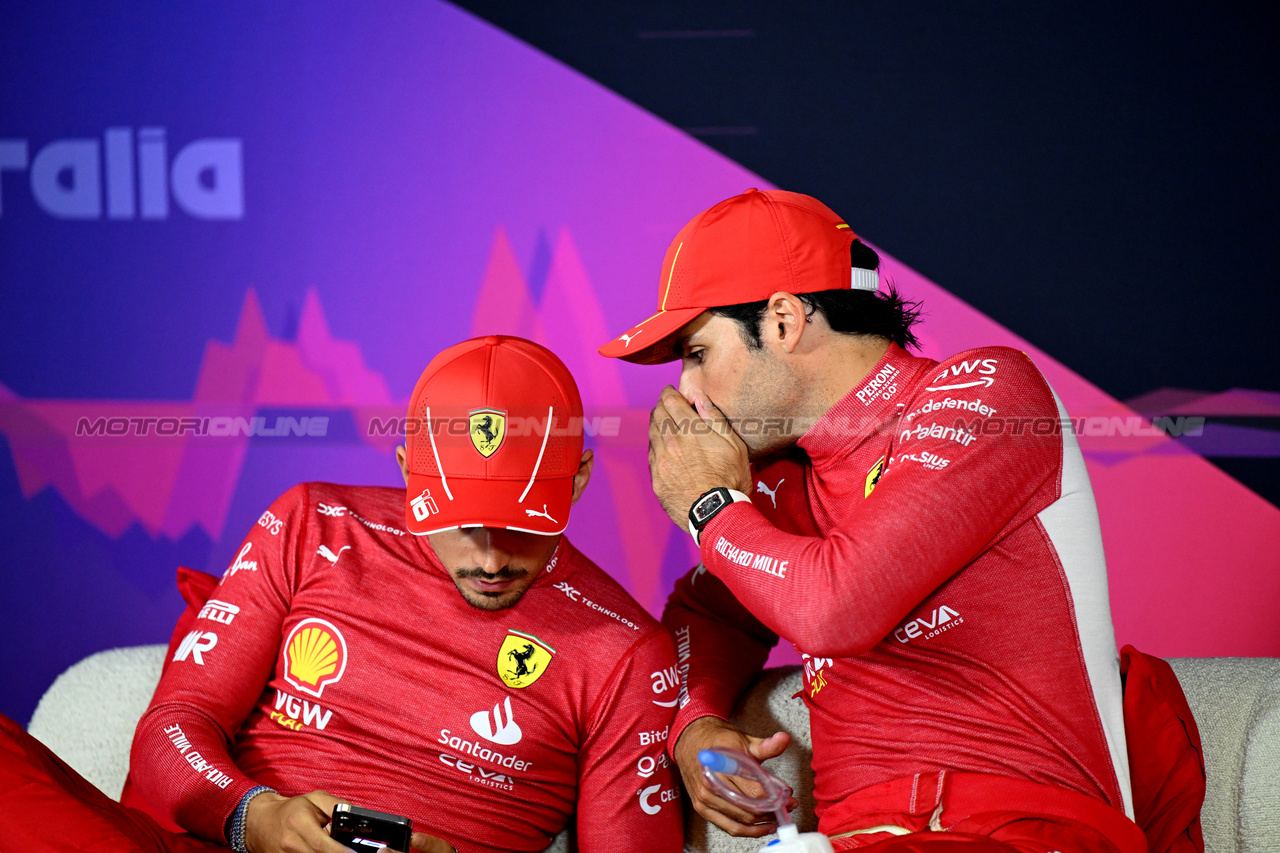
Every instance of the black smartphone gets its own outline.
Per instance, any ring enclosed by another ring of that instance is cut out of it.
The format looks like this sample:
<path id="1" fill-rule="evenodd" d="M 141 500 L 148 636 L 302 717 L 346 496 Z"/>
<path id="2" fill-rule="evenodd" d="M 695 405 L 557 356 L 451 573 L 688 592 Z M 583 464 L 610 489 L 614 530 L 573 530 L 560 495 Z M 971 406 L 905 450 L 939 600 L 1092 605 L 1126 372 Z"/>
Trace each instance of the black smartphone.
<path id="1" fill-rule="evenodd" d="M 412 831 L 412 822 L 405 817 L 364 808 L 340 802 L 334 808 L 331 827 L 331 836 L 350 849 L 364 853 L 372 853 L 384 846 L 403 853 L 408 853 Z"/>

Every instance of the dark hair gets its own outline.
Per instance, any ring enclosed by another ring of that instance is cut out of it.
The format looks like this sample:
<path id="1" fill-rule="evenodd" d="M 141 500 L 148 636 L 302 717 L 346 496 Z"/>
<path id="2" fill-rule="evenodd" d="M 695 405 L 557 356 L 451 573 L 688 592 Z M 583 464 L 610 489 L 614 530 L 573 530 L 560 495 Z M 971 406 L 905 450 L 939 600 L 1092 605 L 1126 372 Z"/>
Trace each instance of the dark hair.
<path id="1" fill-rule="evenodd" d="M 918 322 L 921 306 L 919 302 L 904 300 L 891 282 L 884 293 L 846 289 L 820 291 L 796 295 L 807 307 L 806 317 L 820 311 L 835 332 L 852 335 L 866 335 L 886 338 L 904 348 L 919 348 L 919 343 L 911 328 Z M 736 321 L 744 341 L 749 348 L 758 350 L 763 347 L 761 328 L 768 304 L 766 300 L 710 309 L 715 313 Z M 855 241 L 851 248 L 852 267 L 875 270 L 879 264 L 878 255 L 859 241 Z"/>

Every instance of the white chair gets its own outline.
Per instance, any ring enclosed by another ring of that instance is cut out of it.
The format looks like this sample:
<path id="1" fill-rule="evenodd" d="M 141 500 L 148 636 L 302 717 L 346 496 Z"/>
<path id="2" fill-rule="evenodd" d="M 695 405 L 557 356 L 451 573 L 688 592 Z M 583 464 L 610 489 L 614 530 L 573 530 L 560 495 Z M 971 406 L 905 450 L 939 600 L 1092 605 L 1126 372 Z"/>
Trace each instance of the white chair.
<path id="1" fill-rule="evenodd" d="M 1280 659 L 1266 658 L 1171 659 L 1198 725 L 1204 748 L 1208 783 L 1202 821 L 1207 853 L 1277 853 L 1280 849 Z M 65 671 L 43 696 L 27 729 L 102 791 L 118 800 L 126 774 L 133 731 L 158 682 L 166 646 L 156 645 L 116 649 L 94 654 Z M 792 696 L 802 688 L 799 667 L 766 670 L 741 705 L 736 720 L 747 730 L 761 735 L 784 729 L 793 735 L 792 746 L 768 766 L 792 786 L 801 805 L 792 817 L 803 831 L 816 828 L 812 799 L 811 743 L 807 708 Z M 690 812 L 686 830 L 687 853 L 755 853 L 764 840 L 732 838 Z M 571 831 L 557 836 L 547 853 L 568 853 L 572 848 Z"/>

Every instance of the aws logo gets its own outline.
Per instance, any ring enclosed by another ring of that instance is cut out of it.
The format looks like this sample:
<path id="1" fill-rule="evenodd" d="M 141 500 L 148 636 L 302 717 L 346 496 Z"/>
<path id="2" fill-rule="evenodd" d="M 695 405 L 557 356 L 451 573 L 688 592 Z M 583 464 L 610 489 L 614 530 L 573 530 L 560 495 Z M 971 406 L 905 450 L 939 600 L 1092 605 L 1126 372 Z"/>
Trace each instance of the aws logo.
<path id="1" fill-rule="evenodd" d="M 61 219 L 100 219 L 105 217 L 114 220 L 164 220 L 170 216 L 170 198 L 191 218 L 211 220 L 240 219 L 244 217 L 242 143 L 239 138 L 204 138 L 186 143 L 170 159 L 165 127 L 141 127 L 136 135 L 131 127 L 110 127 L 101 138 L 69 138 L 50 140 L 31 155 L 28 139 L 0 139 L 0 178 L 5 171 L 27 171 L 31 196 L 45 213 Z"/>
<path id="2" fill-rule="evenodd" d="M 995 383 L 994 375 L 997 371 L 998 360 L 994 358 L 988 358 L 980 360 L 966 361 L 951 365 L 943 370 L 934 380 L 934 385 L 928 386 L 925 390 L 932 392 L 936 391 L 957 390 L 981 386 L 989 388 Z M 979 374 L 978 378 L 944 384 L 938 384 L 953 379 L 958 379 L 963 375 L 972 375 L 975 371 Z"/>
<path id="3" fill-rule="evenodd" d="M 319 698 L 325 687 L 341 679 L 347 660 L 347 648 L 341 632 L 329 622 L 316 618 L 307 618 L 295 625 L 283 645 L 285 679 L 298 690 Z"/>

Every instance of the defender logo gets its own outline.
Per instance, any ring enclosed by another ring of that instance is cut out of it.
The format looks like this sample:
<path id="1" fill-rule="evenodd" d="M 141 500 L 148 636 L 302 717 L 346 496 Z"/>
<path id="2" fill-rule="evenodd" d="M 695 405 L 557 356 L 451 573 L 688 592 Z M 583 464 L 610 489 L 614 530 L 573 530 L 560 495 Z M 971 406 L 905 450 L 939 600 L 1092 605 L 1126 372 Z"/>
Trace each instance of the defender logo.
<path id="1" fill-rule="evenodd" d="M 901 628 L 894 632 L 894 637 L 902 643 L 907 644 L 910 640 L 918 638 L 929 639 L 960 624 L 964 621 L 958 612 L 945 605 L 932 610 L 931 618 L 927 619 L 921 617 L 907 623 Z"/>
<path id="2" fill-rule="evenodd" d="M 504 698 L 502 705 L 495 704 L 492 711 L 492 719 L 488 711 L 479 711 L 470 716 L 470 725 L 477 734 L 489 741 L 503 745 L 513 745 L 521 740 L 522 730 L 514 720 L 509 696 Z M 502 708 L 506 710 L 506 721 L 503 723 Z"/>
<path id="3" fill-rule="evenodd" d="M 472 444 L 479 453 L 486 458 L 491 457 L 501 446 L 505 437 L 506 413 L 495 409 L 477 409 L 469 413 L 469 427 Z"/>

